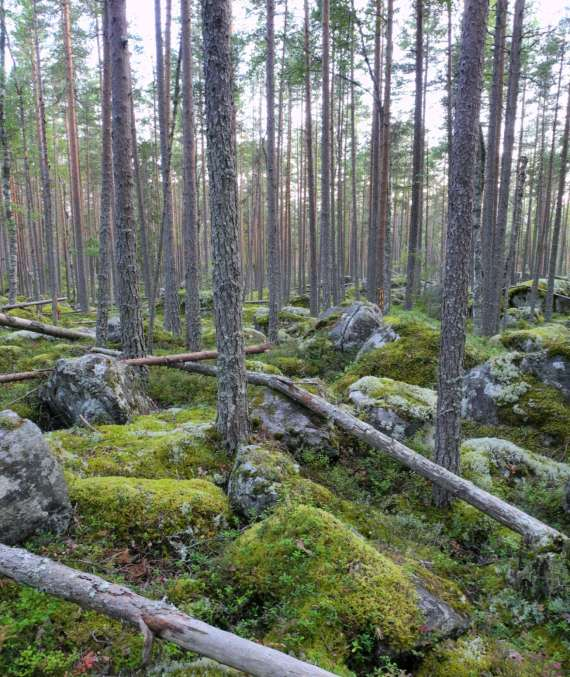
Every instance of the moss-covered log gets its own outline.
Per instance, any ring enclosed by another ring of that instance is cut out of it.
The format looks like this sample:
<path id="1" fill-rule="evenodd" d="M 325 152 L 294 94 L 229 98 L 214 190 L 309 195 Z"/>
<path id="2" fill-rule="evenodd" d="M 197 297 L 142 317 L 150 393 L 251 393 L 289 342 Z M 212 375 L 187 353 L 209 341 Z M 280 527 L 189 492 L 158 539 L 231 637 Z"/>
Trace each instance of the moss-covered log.
<path id="1" fill-rule="evenodd" d="M 478 487 L 471 482 L 445 469 L 392 438 L 380 432 L 355 416 L 323 399 L 304 390 L 285 377 L 251 372 L 247 372 L 247 379 L 250 384 L 268 387 L 281 393 L 299 403 L 318 415 L 333 422 L 348 433 L 355 436 L 372 447 L 385 453 L 447 491 L 453 496 L 468 503 L 524 537 L 526 544 L 534 549 L 559 551 L 568 540 L 566 536 L 526 513 Z M 187 371 L 216 377 L 216 369 L 205 365 L 185 364 L 182 368 Z"/>
<path id="2" fill-rule="evenodd" d="M 62 565 L 47 558 L 37 556 L 25 550 L 0 544 L 0 574 L 58 597 L 79 604 L 82 608 L 90 609 L 140 628 L 145 638 L 145 657 L 149 657 L 153 636 L 170 641 L 185 649 L 192 651 L 257 677 L 332 677 L 332 673 L 304 662 L 273 649 L 239 637 L 234 634 L 221 630 L 184 614 L 173 606 L 161 601 L 150 600 L 135 593 L 126 587 L 110 583 L 97 576 Z"/>

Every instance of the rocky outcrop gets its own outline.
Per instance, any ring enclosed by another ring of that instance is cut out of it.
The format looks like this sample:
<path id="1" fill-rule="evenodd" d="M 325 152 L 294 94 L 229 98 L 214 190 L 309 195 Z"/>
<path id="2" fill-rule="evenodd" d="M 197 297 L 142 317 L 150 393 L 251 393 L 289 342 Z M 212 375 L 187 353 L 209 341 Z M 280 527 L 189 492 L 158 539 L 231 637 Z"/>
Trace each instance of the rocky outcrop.
<path id="1" fill-rule="evenodd" d="M 357 360 L 361 358 L 364 355 L 376 349 L 384 347 L 387 344 L 400 339 L 400 337 L 393 328 L 393 327 L 387 324 L 382 324 L 365 342 L 357 354 Z"/>
<path id="2" fill-rule="evenodd" d="M 427 443 L 431 442 L 433 435 L 433 426 L 436 404 L 436 395 L 435 391 L 386 378 L 367 376 L 360 379 L 350 386 L 348 394 L 349 399 L 369 423 L 382 432 L 399 440 L 403 440 L 421 431 Z"/>
<path id="3" fill-rule="evenodd" d="M 560 355 L 550 355 L 545 351 L 527 354 L 521 362 L 520 368 L 523 372 L 531 374 L 547 385 L 550 385 L 562 392 L 566 399 L 570 401 L 570 360 L 564 356 Z"/>
<path id="4" fill-rule="evenodd" d="M 332 458 L 339 456 L 333 426 L 311 416 L 308 411 L 284 396 L 267 388 L 263 388 L 257 401 L 253 403 L 252 418 L 258 421 L 261 431 L 284 443 L 291 452 L 295 453 L 307 449 L 316 449 Z M 308 379 L 300 382 L 300 386 L 314 387 L 314 383 Z"/>
<path id="5" fill-rule="evenodd" d="M 228 494 L 233 508 L 249 519 L 257 518 L 277 503 L 283 482 L 299 473 L 299 466 L 287 455 L 278 451 L 259 445 L 249 445 L 240 448 L 237 454 L 234 466 L 231 473 L 228 486 Z"/>
<path id="6" fill-rule="evenodd" d="M 63 531 L 69 523 L 71 511 L 66 485 L 61 468 L 53 456 L 40 430 L 33 422 L 21 418 L 9 409 L 0 413 L 0 542 L 9 545 L 20 543 L 35 533 L 42 531 Z"/>
<path id="7" fill-rule="evenodd" d="M 56 420 L 63 425 L 73 425 L 82 423 L 83 419 L 91 423 L 125 423 L 134 415 L 149 412 L 152 407 L 152 401 L 145 395 L 143 382 L 138 370 L 108 356 L 99 354 L 89 354 L 79 358 L 58 360 L 47 382 L 40 392 L 40 397 Z"/>
<path id="8" fill-rule="evenodd" d="M 329 337 L 337 349 L 343 351 L 349 351 L 360 349 L 371 336 L 373 334 L 382 327 L 382 314 L 378 306 L 374 304 L 366 302 L 357 302 L 346 309 L 338 321 L 332 328 L 329 333 Z"/>

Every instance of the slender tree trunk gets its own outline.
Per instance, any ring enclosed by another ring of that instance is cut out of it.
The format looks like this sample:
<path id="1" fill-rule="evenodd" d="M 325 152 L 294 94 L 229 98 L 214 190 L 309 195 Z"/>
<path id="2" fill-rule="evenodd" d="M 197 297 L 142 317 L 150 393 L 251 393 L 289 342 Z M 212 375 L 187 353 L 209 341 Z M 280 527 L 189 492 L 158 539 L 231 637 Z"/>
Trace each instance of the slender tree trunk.
<path id="1" fill-rule="evenodd" d="M 562 218 L 563 198 L 565 190 L 567 165 L 568 161 L 568 148 L 570 132 L 570 84 L 568 90 L 568 97 L 562 146 L 560 158 L 559 181 L 555 215 L 554 222 L 554 229 L 552 239 L 552 244 L 549 261 L 547 294 L 545 304 L 545 319 L 548 321 L 552 319 L 554 300 L 554 285 Z"/>
<path id="2" fill-rule="evenodd" d="M 266 154 L 267 164 L 267 230 L 268 252 L 269 305 L 268 338 L 270 342 L 276 342 L 278 337 L 278 316 L 280 303 L 281 283 L 281 262 L 277 198 L 278 192 L 275 139 L 275 86 L 274 82 L 275 40 L 274 30 L 275 10 L 275 0 L 266 0 L 266 37 L 267 47 L 266 80 L 267 132 Z"/>
<path id="3" fill-rule="evenodd" d="M 355 38 L 351 39 L 350 56 L 350 117 L 351 149 L 350 153 L 351 171 L 351 218 L 350 263 L 350 274 L 355 286 L 356 298 L 360 298 L 360 277 L 358 247 L 358 218 L 357 195 L 356 161 L 357 155 L 356 114 L 355 82 L 354 81 L 354 54 L 355 50 L 354 43 Z M 354 17 L 354 0 L 351 0 L 351 11 Z M 354 33 L 354 18 L 351 23 L 353 35 Z"/>
<path id="4" fill-rule="evenodd" d="M 521 50 L 525 0 L 516 0 L 514 9 L 513 28 L 510 56 L 509 78 L 505 116 L 505 125 L 502 154 L 501 169 L 501 180 L 498 201 L 496 228 L 496 233 L 493 246 L 493 260 L 491 266 L 491 295 L 490 302 L 492 315 L 489 319 L 489 327 L 490 333 L 495 334 L 499 329 L 500 301 L 503 289 L 505 252 L 505 239 L 509 201 L 512 159 L 521 67 Z"/>
<path id="5" fill-rule="evenodd" d="M 423 108 L 423 17 L 424 9 L 422 0 L 415 0 L 416 15 L 415 66 L 415 99 L 412 179 L 412 195 L 408 252 L 405 306 L 408 310 L 412 308 L 417 282 L 416 277 L 418 269 L 417 262 L 420 234 L 421 212 L 421 194 L 423 182 L 421 169 L 423 152 L 422 144 L 423 134 L 422 128 L 423 124 L 422 114 Z"/>
<path id="6" fill-rule="evenodd" d="M 321 266 L 322 304 L 325 309 L 331 305 L 332 295 L 332 280 L 333 276 L 332 263 L 331 203 L 331 141 L 330 88 L 330 0 L 322 0 L 322 122 L 321 145 L 321 212 L 320 216 L 321 232 Z"/>
<path id="7" fill-rule="evenodd" d="M 309 273 L 310 295 L 310 308 L 312 316 L 318 315 L 320 301 L 317 255 L 316 210 L 316 192 L 314 170 L 312 122 L 312 108 L 311 101 L 312 97 L 311 84 L 311 55 L 309 43 L 309 17 L 308 0 L 304 0 L 304 55 L 305 75 L 304 79 L 305 89 L 305 132 L 308 202 L 309 242 Z"/>
<path id="8" fill-rule="evenodd" d="M 483 278 L 482 246 L 481 237 L 481 223 L 482 203 L 484 183 L 485 156 L 486 152 L 482 128 L 483 127 L 479 126 L 478 135 L 478 151 L 476 157 L 474 202 L 473 207 L 473 240 L 472 244 L 473 256 L 473 281 L 472 285 L 473 301 L 473 326 L 475 334 L 480 335 L 482 326 Z"/>
<path id="9" fill-rule="evenodd" d="M 242 305 L 240 243 L 238 228 L 236 150 L 235 139 L 235 112 L 233 94 L 234 83 L 231 47 L 231 0 L 201 0 L 204 49 L 204 67 L 208 154 L 213 270 L 214 307 L 220 376 L 218 386 L 217 427 L 229 453 L 235 452 L 239 444 L 246 439 L 249 431 L 245 372 L 244 343 L 242 331 Z"/>
<path id="10" fill-rule="evenodd" d="M 75 242 L 75 253 L 77 284 L 77 302 L 80 310 L 84 312 L 88 310 L 88 293 L 85 266 L 85 256 L 83 240 L 83 229 L 81 183 L 79 160 L 79 150 L 76 109 L 75 75 L 71 42 L 71 22 L 69 0 L 62 0 L 63 34 L 66 68 L 67 90 L 67 106 L 71 200 L 73 227 Z"/>
<path id="11" fill-rule="evenodd" d="M 99 231 L 99 258 L 98 277 L 96 338 L 98 345 L 104 345 L 107 341 L 108 321 L 110 302 L 110 250 L 111 208 L 113 196 L 112 139 L 111 60 L 109 38 L 109 28 L 108 3 L 103 4 L 103 66 L 101 120 L 102 127 L 100 216 Z"/>
<path id="12" fill-rule="evenodd" d="M 466 0 L 464 8 L 453 142 L 452 162 L 450 167 L 448 228 L 447 232 L 440 354 L 438 373 L 438 390 L 435 462 L 456 474 L 459 467 L 459 454 L 464 353 L 473 212 L 474 186 L 483 67 L 483 58 L 488 6 L 488 0 Z M 448 505 L 451 496 L 440 485 L 433 485 L 433 496 L 435 504 L 441 507 Z"/>
<path id="13" fill-rule="evenodd" d="M 145 351 L 142 317 L 139 299 L 136 248 L 136 228 L 134 216 L 133 197 L 134 188 L 132 158 L 132 143 L 131 82 L 126 13 L 126 0 L 108 0 L 112 83 L 112 148 L 115 190 L 115 210 L 116 254 L 118 266 L 118 276 L 119 304 L 123 355 L 127 357 L 144 357 Z"/>
<path id="14" fill-rule="evenodd" d="M 195 146 L 192 79 L 191 6 L 190 0 L 181 0 L 182 44 L 182 56 L 183 78 L 182 84 L 183 100 L 183 134 L 184 156 L 184 207 L 183 224 L 185 263 L 185 296 L 186 346 L 192 350 L 199 350 L 201 341 L 198 251 L 199 253 L 199 235 L 197 227 L 196 209 L 197 197 L 196 193 Z"/>

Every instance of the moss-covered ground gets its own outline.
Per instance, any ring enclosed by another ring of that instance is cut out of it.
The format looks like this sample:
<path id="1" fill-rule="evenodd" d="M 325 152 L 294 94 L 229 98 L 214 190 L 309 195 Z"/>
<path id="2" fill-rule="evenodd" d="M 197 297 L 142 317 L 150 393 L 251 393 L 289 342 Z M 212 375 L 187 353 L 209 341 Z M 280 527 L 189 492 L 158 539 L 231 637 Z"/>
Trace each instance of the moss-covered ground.
<path id="1" fill-rule="evenodd" d="M 216 385 L 214 379 L 167 368 L 151 368 L 148 387 L 158 411 L 125 424 L 53 430 L 35 395 L 38 384 L 32 380 L 0 389 L 0 410 L 9 407 L 39 423 L 65 472 L 74 509 L 72 524 L 63 535 L 41 534 L 23 544 L 31 550 L 128 586 L 149 597 L 168 600 L 199 619 L 313 661 L 339 675 L 553 677 L 570 674 L 570 597 L 562 579 L 548 600 L 530 600 L 512 583 L 522 546 L 519 537 L 467 505 L 457 503 L 447 512 L 431 506 L 429 483 L 385 456 L 343 436 L 338 460 L 316 449 L 305 449 L 296 460 L 301 472 L 284 474 L 277 506 L 254 525 L 231 511 L 225 492 L 233 461 L 225 455 L 215 429 Z M 149 665 L 142 666 L 143 640 L 138 630 L 39 592 L 0 578 L 0 675 L 15 677 L 57 677 L 67 675 L 223 675 L 231 672 L 165 642 L 155 642 Z M 568 424 L 568 404 L 558 392 L 531 379 L 517 416 L 511 411 L 499 426 L 463 423 L 465 474 L 485 488 L 567 533 L 570 517 L 563 507 L 566 465 L 560 452 Z M 396 311 L 387 318 L 401 338 L 360 358 L 334 350 L 327 333 L 334 319 L 294 329 L 301 334 L 250 361 L 248 367 L 301 378 L 318 376 L 328 397 L 346 406 L 346 390 L 359 378 L 372 376 L 432 389 L 436 387 L 439 324 L 420 311 Z M 10 340 L 8 331 L 0 333 L 0 372 L 47 368 L 57 359 L 84 354 L 90 342 Z M 538 333 L 544 349 L 563 356 L 569 331 L 560 323 L 504 333 L 500 342 L 467 335 L 466 369 L 521 347 L 525 331 Z M 463 636 L 426 644 L 414 585 L 417 581 L 470 619 L 470 627 Z M 525 453 L 502 456 L 474 438 L 502 438 L 520 447 Z M 181 352 L 184 343 L 160 329 L 154 352 Z M 82 316 L 62 305 L 62 325 L 94 327 L 93 315 Z M 206 347 L 214 346 L 212 316 L 206 308 L 202 322 Z M 245 304 L 244 321 L 251 330 L 260 305 Z M 269 455 L 277 463 L 292 463 L 275 442 Z M 422 454 L 430 454 L 420 438 L 405 441 Z M 550 451 L 544 447 L 546 437 L 558 440 Z M 291 305 L 307 307 L 302 297 Z M 50 322 L 49 307 L 40 319 Z M 19 315 L 34 318 L 33 310 Z"/>

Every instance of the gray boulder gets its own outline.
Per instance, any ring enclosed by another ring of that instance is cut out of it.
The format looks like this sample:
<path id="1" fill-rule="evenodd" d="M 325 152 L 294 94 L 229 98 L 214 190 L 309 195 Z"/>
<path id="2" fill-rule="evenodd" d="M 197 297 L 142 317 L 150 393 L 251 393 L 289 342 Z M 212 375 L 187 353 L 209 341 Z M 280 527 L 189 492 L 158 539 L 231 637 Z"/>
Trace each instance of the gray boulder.
<path id="1" fill-rule="evenodd" d="M 41 340 L 54 341 L 58 340 L 56 337 L 37 332 L 32 331 L 28 330 L 17 330 L 6 336 L 2 338 L 6 342 L 10 342 L 24 340 L 36 341 Z"/>
<path id="2" fill-rule="evenodd" d="M 379 430 L 399 440 L 403 440 L 421 432 L 429 445 L 433 440 L 433 424 L 437 399 L 435 391 L 386 378 L 367 376 L 357 381 L 349 387 L 348 395 L 349 399 L 366 421 Z"/>
<path id="3" fill-rule="evenodd" d="M 54 369 L 46 383 L 39 393 L 41 399 L 57 421 L 65 425 L 81 424 L 83 418 L 88 422 L 101 424 L 126 423 L 133 415 L 148 413 L 152 407 L 152 401 L 145 395 L 142 379 L 137 369 L 108 356 L 99 354 L 90 354 L 74 359 L 62 359 L 57 361 Z"/>
<path id="4" fill-rule="evenodd" d="M 254 520 L 275 505 L 279 498 L 281 486 L 283 482 L 299 473 L 299 467 L 288 455 L 272 449 L 258 445 L 249 445 L 240 448 L 237 454 L 234 466 L 231 473 L 228 486 L 228 493 L 232 506 L 243 515 Z"/>
<path id="5" fill-rule="evenodd" d="M 570 361 L 562 355 L 555 355 L 549 356 L 545 350 L 537 353 L 530 353 L 525 356 L 521 362 L 521 371 L 531 374 L 547 385 L 550 385 L 562 392 L 566 399 L 570 401 Z"/>
<path id="6" fill-rule="evenodd" d="M 424 619 L 424 632 L 423 636 L 426 644 L 430 644 L 434 634 L 438 640 L 458 635 L 469 627 L 469 619 L 465 616 L 457 612 L 453 607 L 431 593 L 418 582 L 416 585 L 416 591 L 418 595 L 418 605 L 422 612 Z"/>
<path id="7" fill-rule="evenodd" d="M 71 509 L 65 481 L 61 469 L 52 454 L 40 430 L 33 422 L 21 418 L 10 410 L 0 411 L 0 542 L 9 545 L 20 543 L 35 533 L 46 530 L 61 532 L 68 526 L 71 515 Z"/>
<path id="8" fill-rule="evenodd" d="M 366 302 L 356 302 L 345 310 L 340 319 L 329 332 L 329 337 L 337 349 L 344 351 L 350 351 L 361 348 L 370 337 L 375 332 L 382 327 L 382 314 L 378 306 L 374 304 Z"/>
<path id="9" fill-rule="evenodd" d="M 261 388 L 260 399 L 254 404 L 251 416 L 259 421 L 261 431 L 283 442 L 290 451 L 294 453 L 308 448 L 318 450 L 330 457 L 334 458 L 338 456 L 338 449 L 335 439 L 333 426 L 310 416 L 309 412 L 282 395 L 267 388 Z M 309 383 L 309 387 L 314 384 Z"/>
<path id="10" fill-rule="evenodd" d="M 375 331 L 367 340 L 361 348 L 357 355 L 357 359 L 359 359 L 364 355 L 374 350 L 382 347 L 392 342 L 400 339 L 400 337 L 390 325 L 386 324 L 382 324 L 382 326 Z"/>

